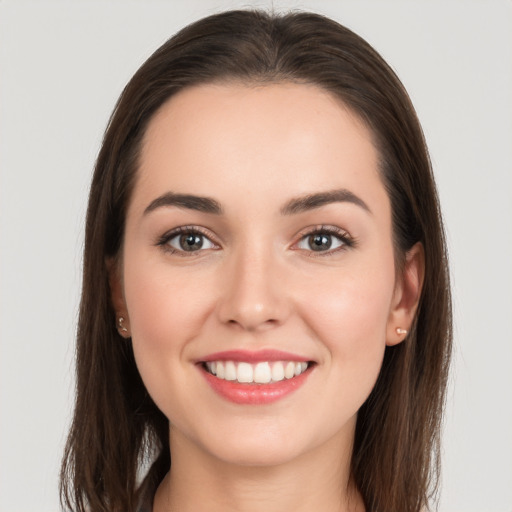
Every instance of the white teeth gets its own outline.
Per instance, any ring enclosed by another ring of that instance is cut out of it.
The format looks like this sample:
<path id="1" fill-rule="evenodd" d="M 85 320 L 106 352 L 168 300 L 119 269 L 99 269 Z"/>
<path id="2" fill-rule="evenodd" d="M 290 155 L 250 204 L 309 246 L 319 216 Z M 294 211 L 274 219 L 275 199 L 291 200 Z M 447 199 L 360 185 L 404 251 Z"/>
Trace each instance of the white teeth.
<path id="1" fill-rule="evenodd" d="M 254 372 L 254 382 L 259 383 L 269 383 L 272 377 L 271 372 L 270 366 L 268 362 L 261 362 L 256 365 Z"/>
<path id="2" fill-rule="evenodd" d="M 221 379 L 225 379 L 225 370 L 224 363 L 219 361 L 219 362 L 216 363 L 216 376 Z"/>
<path id="3" fill-rule="evenodd" d="M 243 383 L 252 383 L 254 374 L 252 365 L 248 363 L 242 362 L 238 364 L 237 373 L 237 378 L 238 382 Z"/>
<path id="4" fill-rule="evenodd" d="M 284 371 L 284 367 L 282 362 L 276 362 L 272 367 L 271 377 L 273 381 L 279 381 L 283 380 L 285 375 Z"/>
<path id="5" fill-rule="evenodd" d="M 254 365 L 248 362 L 220 361 L 210 361 L 205 364 L 207 371 L 223 380 L 234 381 L 241 383 L 251 383 L 264 384 L 272 382 L 277 382 L 295 377 L 304 372 L 309 366 L 307 362 L 280 361 L 272 362 L 260 362 Z"/>
<path id="6" fill-rule="evenodd" d="M 211 373 L 214 375 L 216 375 L 216 362 L 207 362 L 206 365 L 210 373 Z"/>
<path id="7" fill-rule="evenodd" d="M 225 379 L 233 381 L 237 379 L 237 370 L 235 364 L 231 361 L 227 361 L 225 364 Z"/>
<path id="8" fill-rule="evenodd" d="M 295 373 L 295 363 L 293 362 L 288 362 L 286 365 L 284 372 L 285 378 L 289 379 L 294 377 Z"/>

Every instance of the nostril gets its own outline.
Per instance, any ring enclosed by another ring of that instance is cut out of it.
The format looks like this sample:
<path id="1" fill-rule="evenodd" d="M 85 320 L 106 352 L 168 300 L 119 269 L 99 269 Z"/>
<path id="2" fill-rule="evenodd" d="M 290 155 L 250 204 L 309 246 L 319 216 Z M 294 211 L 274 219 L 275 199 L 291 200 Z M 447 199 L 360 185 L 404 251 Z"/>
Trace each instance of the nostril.
<path id="1" fill-rule="evenodd" d="M 271 328 L 281 324 L 285 321 L 289 313 L 290 309 L 285 293 L 279 292 L 274 292 L 270 289 L 256 283 L 253 287 L 250 287 L 248 282 L 244 287 L 239 282 L 238 287 L 227 287 L 224 294 L 220 297 L 217 306 L 217 311 L 218 319 L 225 325 L 232 327 L 236 326 L 244 330 L 252 331 Z"/>
<path id="2" fill-rule="evenodd" d="M 248 319 L 243 319 L 239 320 L 235 319 L 229 319 L 227 324 L 241 329 L 246 331 L 251 332 L 259 330 L 263 330 L 266 328 L 271 328 L 277 326 L 280 322 L 276 319 L 272 319 L 255 321 L 251 321 Z"/>

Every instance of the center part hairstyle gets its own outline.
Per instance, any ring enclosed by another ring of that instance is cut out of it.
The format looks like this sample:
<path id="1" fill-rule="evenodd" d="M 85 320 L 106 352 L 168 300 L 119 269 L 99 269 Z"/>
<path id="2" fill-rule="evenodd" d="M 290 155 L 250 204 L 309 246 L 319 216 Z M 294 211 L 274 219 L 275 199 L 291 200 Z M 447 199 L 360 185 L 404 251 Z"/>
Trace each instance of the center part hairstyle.
<path id="1" fill-rule="evenodd" d="M 367 512 L 420 512 L 437 496 L 439 469 L 439 438 L 451 348 L 451 304 L 445 240 L 433 174 L 421 127 L 406 91 L 394 72 L 369 44 L 348 29 L 323 16 L 302 12 L 279 15 L 258 11 L 229 11 L 202 19 L 184 28 L 156 51 L 135 74 L 122 93 L 109 122 L 95 168 L 87 212 L 82 293 L 77 334 L 76 365 L 76 404 L 61 471 L 61 501 L 65 508 L 77 511 L 134 512 L 141 498 L 141 488 L 154 492 L 171 465 L 168 421 L 149 396 L 136 367 L 131 342 L 123 339 L 116 330 L 116 316 L 111 300 L 107 263 L 121 254 L 127 209 L 136 179 L 142 140 L 149 123 L 163 103 L 181 90 L 198 84 L 235 83 L 251 86 L 279 83 L 313 84 L 330 93 L 363 121 L 370 131 L 379 156 L 379 170 L 391 204 L 396 269 L 401 272 L 406 253 L 417 241 L 423 243 L 425 259 L 425 280 L 416 317 L 405 342 L 386 348 L 382 368 L 373 391 L 358 413 L 351 465 L 351 478 L 363 497 Z"/>

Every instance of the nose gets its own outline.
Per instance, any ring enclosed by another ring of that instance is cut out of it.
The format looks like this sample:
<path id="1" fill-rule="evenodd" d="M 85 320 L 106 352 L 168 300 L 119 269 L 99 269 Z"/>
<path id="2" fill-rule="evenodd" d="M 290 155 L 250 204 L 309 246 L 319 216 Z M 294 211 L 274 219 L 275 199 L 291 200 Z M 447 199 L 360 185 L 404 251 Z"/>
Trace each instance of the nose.
<path id="1" fill-rule="evenodd" d="M 251 251 L 247 248 L 238 254 L 233 254 L 226 263 L 225 271 L 221 283 L 222 291 L 218 306 L 218 317 L 222 323 L 248 331 L 262 331 L 282 324 L 288 316 L 290 311 L 289 301 L 287 300 L 282 271 L 276 259 L 270 250 Z"/>

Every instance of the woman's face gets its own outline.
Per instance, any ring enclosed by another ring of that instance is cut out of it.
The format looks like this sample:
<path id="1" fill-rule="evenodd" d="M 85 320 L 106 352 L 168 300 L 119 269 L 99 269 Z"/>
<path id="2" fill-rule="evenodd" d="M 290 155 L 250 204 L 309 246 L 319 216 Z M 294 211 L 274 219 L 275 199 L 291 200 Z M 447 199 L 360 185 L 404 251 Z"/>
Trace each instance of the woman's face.
<path id="1" fill-rule="evenodd" d="M 149 393 L 171 423 L 171 443 L 179 439 L 220 460 L 244 464 L 277 464 L 322 447 L 351 446 L 357 412 L 368 396 L 378 376 L 386 344 L 398 343 L 404 337 L 395 332 L 401 321 L 403 287 L 395 275 L 390 203 L 378 171 L 378 157 L 367 128 L 343 104 L 313 85 L 277 84 L 258 87 L 229 84 L 197 86 L 183 91 L 168 101 L 150 122 L 142 148 L 138 177 L 128 210 L 119 281 L 113 280 L 114 302 L 131 334 L 137 366 Z"/>

